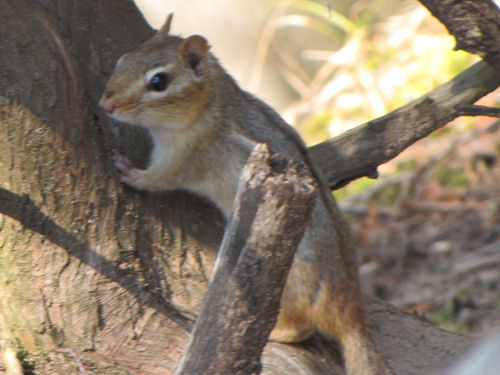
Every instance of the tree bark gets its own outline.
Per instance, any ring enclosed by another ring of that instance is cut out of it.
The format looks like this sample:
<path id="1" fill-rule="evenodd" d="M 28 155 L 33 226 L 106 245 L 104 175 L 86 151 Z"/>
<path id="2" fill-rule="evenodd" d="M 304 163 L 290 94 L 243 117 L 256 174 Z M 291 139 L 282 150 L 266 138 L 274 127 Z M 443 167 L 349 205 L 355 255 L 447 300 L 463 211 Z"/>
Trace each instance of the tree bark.
<path id="1" fill-rule="evenodd" d="M 333 189 L 341 187 L 353 180 L 360 177 L 367 176 L 373 178 L 377 177 L 377 167 L 382 164 L 392 159 L 409 146 L 461 115 L 472 115 L 471 111 L 465 112 L 465 105 L 473 104 L 479 99 L 497 88 L 500 84 L 500 72 L 492 68 L 486 63 L 482 61 L 477 63 L 454 78 L 421 97 L 380 118 L 370 121 L 334 138 L 310 147 L 311 155 L 322 171 L 329 185 Z M 490 109 L 490 113 L 483 110 L 484 115 L 498 115 L 498 109 Z"/>
<path id="2" fill-rule="evenodd" d="M 491 0 L 419 0 L 429 11 L 445 25 L 451 35 L 455 36 L 457 44 L 455 48 L 479 55 L 500 73 L 500 10 L 496 4 Z"/>
<path id="3" fill-rule="evenodd" d="M 116 127 L 98 108 L 97 103 L 114 64 L 119 56 L 150 37 L 152 33 L 130 1 L 59 0 L 19 1 L 0 0 L 0 148 L 0 256 L 0 345 L 4 354 L 14 350 L 22 357 L 24 370 L 44 374 L 80 374 L 78 362 L 66 353 L 76 353 L 85 368 L 95 374 L 173 374 L 188 340 L 188 334 L 198 312 L 224 228 L 224 220 L 214 208 L 202 199 L 180 192 L 157 194 L 135 191 L 119 183 L 110 158 L 115 150 L 143 164 L 150 150 L 149 142 L 143 131 L 127 126 Z M 374 337 L 387 354 L 392 367 L 404 374 L 423 374 L 460 352 L 468 345 L 467 339 L 444 333 L 425 322 L 403 314 L 379 302 L 369 302 L 368 311 L 372 315 Z M 342 370 L 335 344 L 316 337 L 298 346 L 267 344 L 263 359 L 265 374 L 340 374 Z M 339 165 L 322 166 L 331 170 Z"/>
<path id="4" fill-rule="evenodd" d="M 317 187 L 314 179 L 305 166 L 270 153 L 266 145 L 260 144 L 254 149 L 242 174 L 235 202 L 235 213 L 228 224 L 204 300 L 187 348 L 176 375 L 211 375 L 223 374 L 246 375 L 261 373 L 261 354 L 278 316 L 281 297 L 296 249 L 301 240 L 317 194 Z"/>
<path id="5" fill-rule="evenodd" d="M 69 374 L 77 372 L 76 363 L 55 348 L 68 348 L 76 351 L 93 374 L 164 374 L 175 370 L 206 286 L 223 226 L 222 217 L 207 204 L 181 193 L 147 194 L 133 191 L 120 184 L 110 158 L 116 148 L 141 160 L 148 152 L 145 134 L 131 128 L 114 128 L 96 105 L 117 57 L 153 34 L 131 2 L 50 1 L 36 2 L 1 0 L 0 5 L 1 22 L 0 65 L 0 142 L 1 219 L 0 326 L 3 348 L 25 349 L 39 374 Z"/>

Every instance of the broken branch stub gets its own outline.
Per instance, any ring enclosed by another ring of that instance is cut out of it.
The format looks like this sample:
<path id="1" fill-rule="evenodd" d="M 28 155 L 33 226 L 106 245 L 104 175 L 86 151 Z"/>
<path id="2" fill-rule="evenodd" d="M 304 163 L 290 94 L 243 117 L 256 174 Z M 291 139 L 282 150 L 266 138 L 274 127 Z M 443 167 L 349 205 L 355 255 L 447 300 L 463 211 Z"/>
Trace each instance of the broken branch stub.
<path id="1" fill-rule="evenodd" d="M 254 149 L 242 173 L 234 206 L 234 213 L 228 224 L 204 300 L 186 351 L 176 372 L 177 375 L 220 374 L 248 374 L 261 373 L 260 356 L 277 318 L 281 296 L 296 249 L 301 240 L 317 194 L 317 186 L 307 167 L 294 161 L 288 161 L 278 155 L 270 153 L 266 145 L 260 143 Z"/>

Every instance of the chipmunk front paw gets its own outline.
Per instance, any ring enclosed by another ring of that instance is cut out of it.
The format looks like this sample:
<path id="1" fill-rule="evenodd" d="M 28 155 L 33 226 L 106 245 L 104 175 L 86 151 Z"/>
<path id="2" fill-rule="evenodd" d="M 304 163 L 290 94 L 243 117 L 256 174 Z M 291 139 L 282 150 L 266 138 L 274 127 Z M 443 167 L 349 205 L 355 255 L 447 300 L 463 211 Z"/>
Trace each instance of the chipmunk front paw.
<path id="1" fill-rule="evenodd" d="M 145 171 L 133 167 L 131 161 L 125 156 L 116 154 L 112 158 L 115 166 L 120 172 L 120 181 L 129 185 L 136 188 L 141 188 L 140 179 Z"/>

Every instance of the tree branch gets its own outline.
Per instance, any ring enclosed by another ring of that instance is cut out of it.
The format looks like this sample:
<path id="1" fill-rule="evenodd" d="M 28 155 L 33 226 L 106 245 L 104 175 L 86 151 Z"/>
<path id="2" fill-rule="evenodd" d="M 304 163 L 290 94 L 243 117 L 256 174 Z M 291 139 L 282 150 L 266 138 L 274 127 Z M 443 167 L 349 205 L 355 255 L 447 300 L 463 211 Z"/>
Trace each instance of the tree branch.
<path id="1" fill-rule="evenodd" d="M 496 89 L 500 84 L 500 72 L 492 68 L 486 63 L 481 61 L 466 70 L 450 81 L 442 85 L 420 98 L 380 118 L 371 121 L 334 138 L 308 148 L 312 157 L 322 171 L 329 185 L 333 189 L 341 187 L 353 180 L 362 176 L 377 177 L 377 166 L 392 159 L 405 149 L 420 139 L 435 131 L 462 114 L 460 106 L 472 104 L 483 96 Z"/>
<path id="2" fill-rule="evenodd" d="M 276 321 L 282 293 L 295 251 L 303 235 L 317 192 L 316 184 L 309 172 L 302 164 L 287 161 L 278 155 L 271 155 L 265 145 L 261 144 L 256 147 L 243 171 L 235 203 L 235 212 L 226 230 L 206 294 L 186 352 L 177 370 L 177 375 L 220 374 L 246 374 L 261 373 L 260 357 L 270 332 Z"/>
<path id="3" fill-rule="evenodd" d="M 478 105 L 461 105 L 457 107 L 457 113 L 461 116 L 483 116 L 496 117 L 500 117 L 500 108 Z"/>
<path id="4" fill-rule="evenodd" d="M 419 0 L 439 21 L 445 25 L 448 30 L 456 39 L 457 43 L 455 48 L 479 55 L 499 71 L 500 71 L 500 10 L 492 0 Z"/>

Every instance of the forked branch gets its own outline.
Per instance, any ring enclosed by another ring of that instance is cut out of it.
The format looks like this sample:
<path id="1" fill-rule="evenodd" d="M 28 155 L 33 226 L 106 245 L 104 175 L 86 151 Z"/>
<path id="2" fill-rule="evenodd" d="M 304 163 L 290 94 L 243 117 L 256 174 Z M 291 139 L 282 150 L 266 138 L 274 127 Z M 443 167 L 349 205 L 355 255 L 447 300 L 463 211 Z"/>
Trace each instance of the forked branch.
<path id="1" fill-rule="evenodd" d="M 394 158 L 403 150 L 455 118 L 464 115 L 481 115 L 498 117 L 499 109 L 488 109 L 470 106 L 476 101 L 497 88 L 500 84 L 500 9 L 492 0 L 418 0 L 440 21 L 457 40 L 456 49 L 461 49 L 481 56 L 490 66 L 483 62 L 479 62 L 453 79 L 420 98 L 378 119 L 369 122 L 339 136 L 309 148 L 312 156 L 322 170 L 331 189 L 342 187 L 354 179 L 365 176 L 376 177 L 378 166 Z"/>
<path id="2" fill-rule="evenodd" d="M 392 159 L 409 146 L 445 125 L 456 117 L 467 114 L 463 109 L 479 107 L 469 107 L 479 99 L 497 88 L 500 84 L 500 72 L 492 68 L 486 63 L 482 61 L 477 63 L 448 82 L 442 85 L 420 98 L 384 116 L 357 127 L 339 136 L 308 148 L 312 157 L 322 171 L 329 185 L 333 189 L 341 187 L 353 180 L 362 176 L 376 177 L 378 166 Z"/>

